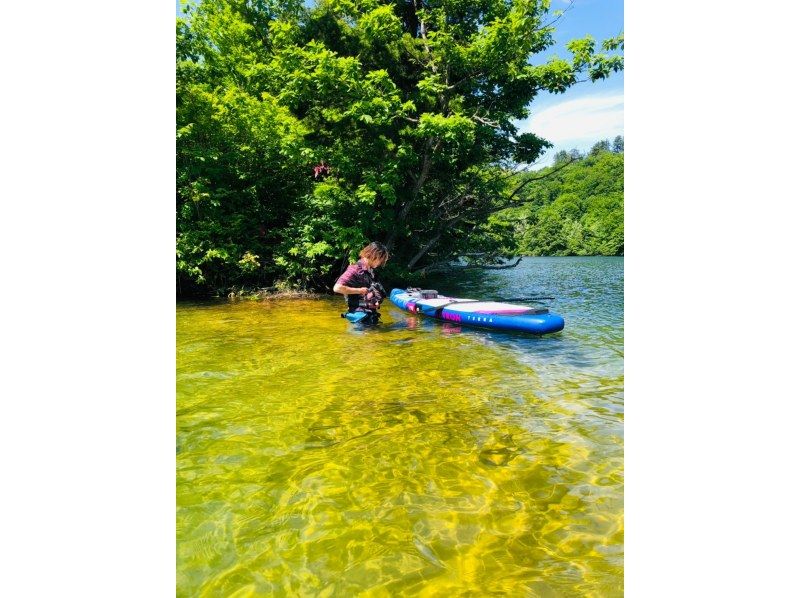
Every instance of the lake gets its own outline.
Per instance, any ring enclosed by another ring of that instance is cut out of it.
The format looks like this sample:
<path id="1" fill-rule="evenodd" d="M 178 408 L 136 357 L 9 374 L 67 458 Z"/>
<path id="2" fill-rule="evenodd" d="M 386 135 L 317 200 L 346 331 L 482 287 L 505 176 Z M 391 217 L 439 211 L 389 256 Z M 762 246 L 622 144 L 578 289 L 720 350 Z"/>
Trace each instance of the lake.
<path id="1" fill-rule="evenodd" d="M 340 318 L 344 298 L 192 302 L 177 305 L 177 406 L 176 454 L 177 596 L 486 596 L 621 596 L 623 592 L 623 308 L 624 257 L 537 257 L 524 259 L 516 268 L 433 278 L 425 286 L 453 296 L 488 298 L 548 295 L 550 309 L 566 318 L 564 331 L 542 337 L 456 326 L 403 312 L 386 300 L 378 328 L 361 329 Z"/>

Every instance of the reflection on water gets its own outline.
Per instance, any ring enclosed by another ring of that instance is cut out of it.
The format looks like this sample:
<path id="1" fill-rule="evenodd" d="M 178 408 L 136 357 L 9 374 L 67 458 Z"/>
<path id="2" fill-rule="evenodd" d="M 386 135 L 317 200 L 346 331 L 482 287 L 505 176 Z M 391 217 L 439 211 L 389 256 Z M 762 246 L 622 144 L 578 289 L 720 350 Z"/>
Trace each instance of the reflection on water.
<path id="1" fill-rule="evenodd" d="M 551 307 L 566 318 L 565 331 L 545 338 L 446 325 L 385 306 L 381 328 L 361 330 L 339 317 L 340 299 L 178 305 L 177 319 L 177 592 L 179 596 L 347 596 L 450 595 L 613 596 L 622 594 L 623 536 L 623 469 L 622 258 L 537 258 L 524 260 L 518 269 L 456 281 L 443 279 L 430 287 L 465 296 L 495 296 L 545 293 L 558 297 Z"/>

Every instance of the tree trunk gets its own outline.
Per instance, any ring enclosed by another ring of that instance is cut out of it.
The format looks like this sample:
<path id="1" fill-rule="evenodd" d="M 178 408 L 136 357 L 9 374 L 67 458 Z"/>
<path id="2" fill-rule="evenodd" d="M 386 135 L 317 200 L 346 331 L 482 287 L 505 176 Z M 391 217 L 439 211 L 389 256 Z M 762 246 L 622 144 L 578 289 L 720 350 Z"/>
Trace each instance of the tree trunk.
<path id="1" fill-rule="evenodd" d="M 416 201 L 429 174 L 432 162 L 432 154 L 438 149 L 440 142 L 433 145 L 433 138 L 429 138 L 426 145 L 426 150 L 423 156 L 423 161 L 420 173 L 415 182 L 411 196 L 402 206 L 395 220 L 395 224 L 386 242 L 387 249 L 391 252 L 398 233 L 409 214 L 411 208 Z"/>
<path id="2" fill-rule="evenodd" d="M 434 236 L 433 238 L 428 241 L 409 262 L 407 266 L 410 271 L 414 266 L 430 249 L 438 241 L 442 234 L 443 230 L 441 228 Z"/>

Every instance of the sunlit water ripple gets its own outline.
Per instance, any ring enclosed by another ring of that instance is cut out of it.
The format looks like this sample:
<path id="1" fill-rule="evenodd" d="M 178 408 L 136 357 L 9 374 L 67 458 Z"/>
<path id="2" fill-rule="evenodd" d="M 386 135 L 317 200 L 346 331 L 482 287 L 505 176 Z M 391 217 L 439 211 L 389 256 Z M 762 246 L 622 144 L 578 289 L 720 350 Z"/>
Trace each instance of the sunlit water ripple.
<path id="1" fill-rule="evenodd" d="M 431 280 L 431 288 L 473 298 L 552 294 L 552 309 L 566 318 L 565 331 L 542 337 L 453 326 L 406 314 L 387 303 L 379 329 L 359 330 L 340 317 L 342 299 L 178 304 L 177 313 L 177 595 L 182 596 L 485 596 L 621 596 L 623 575 L 623 258 L 526 258 L 518 268 Z"/>

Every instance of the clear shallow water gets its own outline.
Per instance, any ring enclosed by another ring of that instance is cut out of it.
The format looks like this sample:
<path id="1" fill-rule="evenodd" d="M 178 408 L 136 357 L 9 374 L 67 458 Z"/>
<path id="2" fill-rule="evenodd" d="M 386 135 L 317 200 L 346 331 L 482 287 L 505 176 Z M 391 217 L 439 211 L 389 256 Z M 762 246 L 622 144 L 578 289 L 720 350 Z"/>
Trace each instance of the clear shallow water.
<path id="1" fill-rule="evenodd" d="M 555 296 L 550 308 L 566 318 L 565 331 L 542 337 L 452 326 L 402 312 L 386 301 L 381 328 L 361 331 L 340 317 L 342 298 L 177 305 L 177 595 L 182 596 L 437 596 L 498 594 L 520 596 L 622 596 L 623 563 L 623 258 L 526 258 L 516 269 L 470 273 L 468 277 L 431 279 L 430 289 L 468 297 Z"/>

